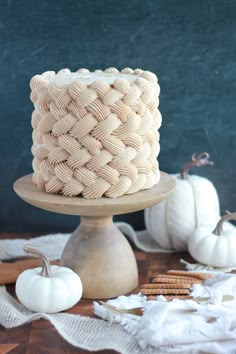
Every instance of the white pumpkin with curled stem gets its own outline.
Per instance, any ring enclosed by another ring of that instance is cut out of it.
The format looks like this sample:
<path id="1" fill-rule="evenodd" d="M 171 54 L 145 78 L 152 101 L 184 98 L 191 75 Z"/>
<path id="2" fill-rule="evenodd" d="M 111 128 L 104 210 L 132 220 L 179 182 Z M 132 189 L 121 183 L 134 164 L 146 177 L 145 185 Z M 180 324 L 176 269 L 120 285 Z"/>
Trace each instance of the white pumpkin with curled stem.
<path id="1" fill-rule="evenodd" d="M 75 272 L 68 268 L 54 265 L 51 266 L 49 261 L 45 255 L 34 247 L 28 245 L 23 249 L 27 252 L 41 259 L 44 265 L 33 269 L 29 269 L 22 272 L 17 279 L 15 288 L 16 294 L 20 302 L 27 308 L 32 311 L 44 313 L 56 313 L 70 308 L 76 304 L 81 299 L 82 293 L 82 284 L 79 276 Z"/>
<path id="2" fill-rule="evenodd" d="M 181 174 L 172 175 L 176 180 L 176 187 L 173 193 L 163 202 L 145 210 L 145 224 L 149 234 L 156 242 L 158 246 L 165 249 L 184 250 L 188 250 L 188 241 L 195 228 L 203 225 L 212 224 L 216 224 L 220 217 L 219 201 L 217 192 L 211 181 L 206 178 L 195 175 L 190 175 L 189 172 L 192 167 L 197 166 L 212 165 L 213 161 L 209 161 L 209 154 L 204 152 L 197 156 L 192 155 L 192 161 L 185 164 Z"/>
<path id="3" fill-rule="evenodd" d="M 226 228 L 228 229 L 223 230 L 223 224 L 227 221 L 232 220 L 236 220 L 236 213 L 228 213 L 221 218 L 213 230 L 213 226 L 203 226 L 196 229 L 191 237 L 189 241 L 188 248 L 190 253 L 192 257 L 200 263 L 216 267 L 230 267 L 236 265 L 236 227 Z"/>

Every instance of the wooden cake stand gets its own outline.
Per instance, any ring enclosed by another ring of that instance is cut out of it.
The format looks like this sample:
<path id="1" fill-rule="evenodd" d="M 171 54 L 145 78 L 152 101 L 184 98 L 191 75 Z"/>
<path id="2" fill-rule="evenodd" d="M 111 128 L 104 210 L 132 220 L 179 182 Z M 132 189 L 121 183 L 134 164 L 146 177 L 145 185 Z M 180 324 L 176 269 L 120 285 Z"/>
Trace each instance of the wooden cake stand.
<path id="1" fill-rule="evenodd" d="M 83 284 L 83 298 L 95 299 L 110 298 L 125 294 L 136 288 L 138 284 L 138 274 L 136 261 L 132 250 L 128 242 L 124 236 L 113 223 L 112 219 L 113 215 L 128 213 L 144 209 L 160 202 L 167 198 L 173 190 L 175 186 L 175 181 L 172 177 L 165 173 L 161 172 L 161 178 L 159 183 L 151 189 L 138 192 L 131 195 L 126 195 L 115 199 L 107 198 L 101 198 L 94 200 L 90 200 L 79 197 L 66 197 L 59 195 L 55 195 L 40 191 L 37 188 L 32 182 L 32 175 L 27 175 L 17 180 L 14 185 L 14 189 L 18 196 L 28 203 L 40 208 L 53 212 L 81 216 L 81 222 L 68 241 L 64 249 L 61 259 L 61 265 L 66 266 L 74 270 L 80 277 Z"/>

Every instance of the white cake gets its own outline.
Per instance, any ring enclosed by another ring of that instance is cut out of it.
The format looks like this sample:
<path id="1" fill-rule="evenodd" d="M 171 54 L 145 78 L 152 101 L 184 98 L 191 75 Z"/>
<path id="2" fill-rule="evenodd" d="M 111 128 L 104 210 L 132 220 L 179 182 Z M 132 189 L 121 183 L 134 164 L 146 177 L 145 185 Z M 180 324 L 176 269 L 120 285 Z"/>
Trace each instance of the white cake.
<path id="1" fill-rule="evenodd" d="M 57 72 L 47 72 L 33 77 L 30 84 L 32 90 L 31 99 L 35 108 L 32 115 L 33 139 L 32 152 L 34 156 L 33 163 L 33 181 L 39 189 L 51 193 L 56 193 L 71 197 L 78 196 L 91 199 L 106 197 L 114 198 L 151 188 L 159 181 L 160 173 L 157 158 L 160 148 L 158 130 L 161 124 L 161 115 L 158 109 L 160 91 L 156 76 L 151 72 L 140 70 L 125 69 L 120 72 L 113 67 L 104 71 L 98 70 L 91 72 L 83 68 L 73 73 L 66 69 Z"/>

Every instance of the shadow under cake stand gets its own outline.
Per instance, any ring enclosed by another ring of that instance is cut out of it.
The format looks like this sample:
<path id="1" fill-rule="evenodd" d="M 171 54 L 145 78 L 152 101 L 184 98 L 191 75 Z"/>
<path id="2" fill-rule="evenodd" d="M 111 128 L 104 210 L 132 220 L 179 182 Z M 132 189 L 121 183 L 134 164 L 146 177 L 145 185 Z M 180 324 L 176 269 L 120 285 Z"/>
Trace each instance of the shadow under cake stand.
<path id="1" fill-rule="evenodd" d="M 43 191 L 39 191 L 36 186 L 32 183 L 32 175 L 27 175 L 17 180 L 14 185 L 14 189 L 18 196 L 28 203 L 40 208 L 53 212 L 72 215 L 79 215 L 81 219 L 78 227 L 71 236 L 64 249 L 61 259 L 61 265 L 71 268 L 79 275 L 83 284 L 83 297 L 91 299 L 108 298 L 114 297 L 128 293 L 136 288 L 138 284 L 138 274 L 137 265 L 134 254 L 130 245 L 125 237 L 113 223 L 113 215 L 128 213 L 144 209 L 153 205 L 159 203 L 168 197 L 175 187 L 175 181 L 172 177 L 162 171 L 159 183 L 150 189 L 127 195 L 115 199 L 109 198 L 101 198 L 94 200 L 85 199 L 80 197 L 65 197 L 61 195 L 54 195 Z"/>

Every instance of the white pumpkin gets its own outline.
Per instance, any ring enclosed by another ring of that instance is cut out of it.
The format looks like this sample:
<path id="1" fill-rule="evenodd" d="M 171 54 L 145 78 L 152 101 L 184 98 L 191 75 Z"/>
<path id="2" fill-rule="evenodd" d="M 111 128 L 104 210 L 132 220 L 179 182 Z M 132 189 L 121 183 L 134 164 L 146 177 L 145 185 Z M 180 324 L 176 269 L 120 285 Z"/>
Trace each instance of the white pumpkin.
<path id="1" fill-rule="evenodd" d="M 212 226 L 202 226 L 196 229 L 193 234 L 189 240 L 188 247 L 190 253 L 192 257 L 200 263 L 216 267 L 230 267 L 236 265 L 236 229 L 233 225 L 229 226 L 223 231 L 222 227 L 224 222 L 228 220 L 236 219 L 236 212 L 231 214 L 227 214 L 222 217 L 215 228 Z"/>
<path id="2" fill-rule="evenodd" d="M 200 166 L 209 164 L 213 164 L 209 159 L 209 154 L 203 153 L 198 156 L 192 155 L 192 161 L 186 164 L 181 174 L 172 175 L 176 180 L 176 187 L 174 191 L 165 201 L 144 210 L 145 224 L 149 234 L 162 249 L 187 250 L 188 246 L 188 240 L 196 227 L 209 224 L 216 224 L 220 217 L 219 201 L 217 192 L 213 184 L 206 178 L 195 175 L 188 175 L 189 169 L 193 166 Z"/>
<path id="3" fill-rule="evenodd" d="M 75 305 L 81 298 L 82 294 L 82 284 L 79 276 L 75 272 L 68 268 L 64 267 L 60 267 L 55 265 L 51 266 L 44 254 L 32 247 L 26 246 L 25 251 L 40 257 L 43 262 L 43 267 L 38 267 L 33 269 L 29 269 L 22 272 L 17 279 L 15 288 L 16 294 L 20 302 L 27 308 L 32 311 L 43 313 L 54 313 L 68 309 Z"/>

